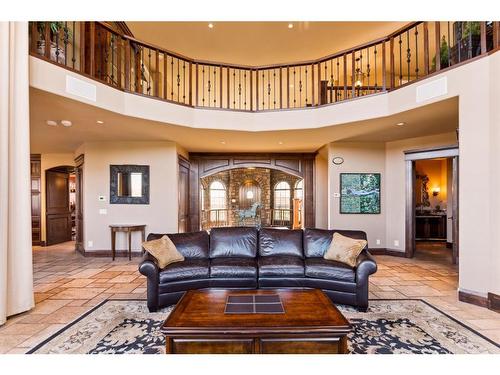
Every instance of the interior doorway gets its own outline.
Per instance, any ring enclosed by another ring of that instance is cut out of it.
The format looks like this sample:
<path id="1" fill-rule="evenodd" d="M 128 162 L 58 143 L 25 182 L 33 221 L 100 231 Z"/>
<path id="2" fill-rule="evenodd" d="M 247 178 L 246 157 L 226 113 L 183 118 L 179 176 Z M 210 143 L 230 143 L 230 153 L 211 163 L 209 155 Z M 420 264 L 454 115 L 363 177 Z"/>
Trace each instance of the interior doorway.
<path id="1" fill-rule="evenodd" d="M 58 166 L 45 171 L 46 215 L 45 214 L 46 236 L 46 246 L 58 244 L 64 242 L 76 240 L 76 180 L 75 167 L 71 166 Z"/>
<path id="2" fill-rule="evenodd" d="M 405 152 L 407 174 L 406 181 L 407 190 L 406 195 L 406 257 L 412 257 L 416 256 L 423 259 L 438 262 L 457 264 L 459 260 L 458 205 L 458 167 L 459 159 L 457 146 L 450 146 L 441 148 L 411 151 Z"/>

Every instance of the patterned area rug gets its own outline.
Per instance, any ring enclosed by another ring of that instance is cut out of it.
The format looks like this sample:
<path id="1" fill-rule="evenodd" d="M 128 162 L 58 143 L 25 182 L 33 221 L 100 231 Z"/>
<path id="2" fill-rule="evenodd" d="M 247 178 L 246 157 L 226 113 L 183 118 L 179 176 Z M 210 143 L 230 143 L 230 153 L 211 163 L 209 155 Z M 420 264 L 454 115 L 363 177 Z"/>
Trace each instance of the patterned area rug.
<path id="1" fill-rule="evenodd" d="M 368 312 L 362 313 L 351 307 L 337 306 L 351 322 L 353 329 L 348 338 L 350 352 L 354 354 L 395 353 L 426 354 L 481 353 L 500 353 L 500 346 L 422 300 L 371 300 Z M 164 353 L 164 337 L 160 330 L 161 325 L 174 307 L 168 307 L 157 313 L 149 313 L 144 300 L 106 300 L 27 353 L 94 354 L 133 354 Z"/>

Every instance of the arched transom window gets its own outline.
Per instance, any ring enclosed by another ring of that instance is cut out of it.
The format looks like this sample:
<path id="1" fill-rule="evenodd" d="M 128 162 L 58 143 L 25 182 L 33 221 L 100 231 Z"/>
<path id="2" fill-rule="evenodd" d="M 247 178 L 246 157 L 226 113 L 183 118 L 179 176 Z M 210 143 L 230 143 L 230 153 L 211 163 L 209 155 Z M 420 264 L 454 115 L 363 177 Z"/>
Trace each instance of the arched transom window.
<path id="1" fill-rule="evenodd" d="M 209 193 L 210 215 L 210 221 L 215 225 L 220 225 L 227 221 L 227 191 L 225 185 L 220 181 L 213 181 L 209 187 Z"/>

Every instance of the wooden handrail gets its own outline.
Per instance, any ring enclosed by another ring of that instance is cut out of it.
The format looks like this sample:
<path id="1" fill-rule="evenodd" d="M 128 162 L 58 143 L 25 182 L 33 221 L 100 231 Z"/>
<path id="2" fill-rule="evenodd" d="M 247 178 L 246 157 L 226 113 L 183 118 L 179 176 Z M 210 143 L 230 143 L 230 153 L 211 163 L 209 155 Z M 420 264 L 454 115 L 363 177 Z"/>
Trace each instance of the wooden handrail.
<path id="1" fill-rule="evenodd" d="M 40 27 L 38 22 L 31 22 L 30 49 L 31 54 L 85 75 L 121 90 L 186 106 L 238 111 L 266 111 L 316 107 L 364 96 L 389 91 L 468 60 L 495 52 L 500 46 L 500 23 L 480 21 L 480 37 L 477 36 L 477 22 L 460 23 L 457 27 L 468 30 L 467 39 L 454 40 L 451 46 L 449 21 L 441 31 L 441 22 L 435 22 L 432 36 L 429 22 L 418 21 L 410 23 L 388 35 L 317 59 L 295 62 L 252 66 L 194 59 L 156 45 L 139 40 L 129 35 L 123 35 L 105 22 L 44 22 Z M 441 54 L 441 40 L 446 34 L 448 43 L 446 56 Z M 72 34 L 73 49 L 67 49 L 69 30 Z M 435 51 L 429 49 L 431 37 L 434 41 Z M 43 50 L 37 40 L 46 42 Z M 75 40 L 79 43 L 78 49 L 74 47 Z M 68 51 L 72 51 L 71 60 L 67 55 Z M 479 37 L 480 43 L 479 51 L 476 43 Z M 441 61 L 445 61 L 447 65 L 442 67 Z M 50 42 L 55 37 L 55 46 Z"/>

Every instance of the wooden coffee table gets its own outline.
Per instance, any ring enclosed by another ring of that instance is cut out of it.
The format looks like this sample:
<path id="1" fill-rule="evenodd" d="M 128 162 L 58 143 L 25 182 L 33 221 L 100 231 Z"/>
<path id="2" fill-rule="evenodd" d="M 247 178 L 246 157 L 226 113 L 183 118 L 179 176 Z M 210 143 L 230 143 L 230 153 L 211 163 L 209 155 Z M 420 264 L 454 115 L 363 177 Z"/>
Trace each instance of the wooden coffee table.
<path id="1" fill-rule="evenodd" d="M 347 353 L 347 335 L 352 327 L 348 321 L 331 302 L 329 298 L 320 290 L 193 290 L 186 292 L 162 326 L 162 330 L 166 337 L 166 353 L 171 354 L 219 353 L 250 354 L 273 353 Z"/>

